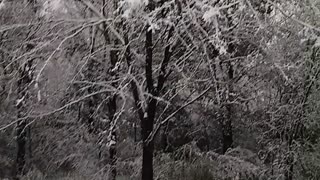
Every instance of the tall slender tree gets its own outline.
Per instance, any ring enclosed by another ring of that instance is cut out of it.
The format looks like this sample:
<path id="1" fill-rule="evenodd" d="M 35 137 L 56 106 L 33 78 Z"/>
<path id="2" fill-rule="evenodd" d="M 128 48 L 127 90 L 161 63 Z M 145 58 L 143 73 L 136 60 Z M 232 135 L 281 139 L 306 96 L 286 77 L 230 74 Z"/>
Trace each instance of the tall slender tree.
<path id="1" fill-rule="evenodd" d="M 17 86 L 18 88 L 17 103 L 16 105 L 18 113 L 17 118 L 18 118 L 16 130 L 17 136 L 17 157 L 16 161 L 17 167 L 17 175 L 19 176 L 24 174 L 24 170 L 26 161 L 26 154 L 27 132 L 27 124 L 29 119 L 27 118 L 28 114 L 28 102 L 30 94 L 29 89 L 31 83 L 33 79 L 33 69 L 34 71 L 33 65 L 33 61 L 32 59 L 28 59 L 19 69 L 19 77 Z M 33 48 L 27 47 L 27 50 L 31 50 Z"/>
<path id="2" fill-rule="evenodd" d="M 16 177 L 18 178 L 25 173 L 26 157 L 26 151 L 32 149 L 27 147 L 27 137 L 31 138 L 31 132 L 30 127 L 27 126 L 30 120 L 28 117 L 28 114 L 31 94 L 30 89 L 31 84 L 33 81 L 34 67 L 34 58 L 26 56 L 25 60 L 18 67 L 18 71 L 19 77 L 17 83 L 17 102 L 16 100 L 17 115 L 18 121 L 17 119 L 16 134 L 17 147 L 16 166 Z M 27 8 L 33 10 L 31 17 L 35 18 L 37 8 L 35 1 L 31 0 L 27 0 Z M 24 49 L 26 53 L 30 52 L 35 46 L 34 44 L 26 43 Z M 31 32 L 27 34 L 27 39 L 31 39 L 35 32 Z M 31 147 L 31 144 L 28 145 Z"/>

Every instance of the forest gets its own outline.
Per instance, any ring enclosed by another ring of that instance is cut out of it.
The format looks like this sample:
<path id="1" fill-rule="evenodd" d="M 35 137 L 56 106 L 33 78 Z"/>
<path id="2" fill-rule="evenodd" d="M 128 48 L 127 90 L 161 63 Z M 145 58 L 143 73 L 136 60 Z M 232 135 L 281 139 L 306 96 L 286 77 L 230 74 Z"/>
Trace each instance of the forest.
<path id="1" fill-rule="evenodd" d="M 0 0 L 0 179 L 9 180 L 189 180 L 320 180 L 320 0 Z"/>

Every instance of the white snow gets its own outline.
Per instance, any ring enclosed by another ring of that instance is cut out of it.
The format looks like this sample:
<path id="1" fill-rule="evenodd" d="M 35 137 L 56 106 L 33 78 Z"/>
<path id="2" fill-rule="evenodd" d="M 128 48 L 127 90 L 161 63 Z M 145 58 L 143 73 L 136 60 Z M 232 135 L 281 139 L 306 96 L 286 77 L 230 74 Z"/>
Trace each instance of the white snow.
<path id="1" fill-rule="evenodd" d="M 1 0 L 3 1 L 0 3 L 0 10 L 5 7 L 5 0 Z"/>
<path id="2" fill-rule="evenodd" d="M 320 37 L 317 37 L 317 39 L 314 46 L 316 47 L 320 47 Z"/>
<path id="3" fill-rule="evenodd" d="M 211 7 L 209 10 L 204 13 L 203 17 L 202 17 L 204 21 L 209 22 L 211 21 L 212 17 L 219 15 L 220 15 L 219 9 L 215 7 Z"/>
<path id="4" fill-rule="evenodd" d="M 121 4 L 125 7 L 122 8 L 125 9 L 123 14 L 121 15 L 125 18 L 129 18 L 133 13 L 133 12 L 138 10 L 147 5 L 148 5 L 149 1 L 150 0 L 123 0 L 123 1 L 119 3 Z"/>

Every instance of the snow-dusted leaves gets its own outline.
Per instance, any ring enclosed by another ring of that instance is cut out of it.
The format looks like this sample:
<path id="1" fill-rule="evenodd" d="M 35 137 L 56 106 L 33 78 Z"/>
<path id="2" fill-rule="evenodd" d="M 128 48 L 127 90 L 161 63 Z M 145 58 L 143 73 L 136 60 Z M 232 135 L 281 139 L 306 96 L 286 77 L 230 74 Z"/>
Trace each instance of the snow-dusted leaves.
<path id="1" fill-rule="evenodd" d="M 159 25 L 155 23 L 150 23 L 150 25 L 148 29 L 148 31 L 150 31 L 155 32 L 155 31 L 160 29 Z"/>
<path id="2" fill-rule="evenodd" d="M 216 47 L 219 51 L 219 53 L 220 55 L 228 53 L 227 52 L 227 43 L 222 39 L 221 39 L 219 34 L 214 34 L 214 35 L 210 37 L 209 42 Z"/>
<path id="3" fill-rule="evenodd" d="M 215 7 L 210 7 L 204 14 L 202 17 L 205 22 L 211 22 L 211 20 L 217 16 L 218 16 L 220 15 L 219 8 Z"/>
<path id="4" fill-rule="evenodd" d="M 143 9 L 146 5 L 148 5 L 149 0 L 123 0 L 120 2 L 120 6 L 123 10 L 122 18 L 123 17 L 127 19 L 131 17 L 136 15 L 136 13 Z"/>
<path id="5" fill-rule="evenodd" d="M 320 37 L 317 37 L 316 41 L 314 45 L 316 47 L 320 47 Z"/>

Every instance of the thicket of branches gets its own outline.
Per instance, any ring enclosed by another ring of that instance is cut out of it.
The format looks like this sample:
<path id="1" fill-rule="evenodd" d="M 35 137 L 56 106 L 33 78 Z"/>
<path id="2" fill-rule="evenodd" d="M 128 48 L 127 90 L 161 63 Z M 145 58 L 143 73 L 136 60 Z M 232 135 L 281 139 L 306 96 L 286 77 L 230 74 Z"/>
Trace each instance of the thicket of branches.
<path id="1" fill-rule="evenodd" d="M 319 25 L 320 3 L 315 0 L 210 0 L 65 0 L 26 0 L 22 2 L 3 0 L 0 4 L 0 177 L 19 179 L 138 179 L 146 180 L 161 179 L 282 179 L 286 180 L 301 179 L 316 179 L 320 178 L 319 147 L 319 116 L 320 30 Z"/>

